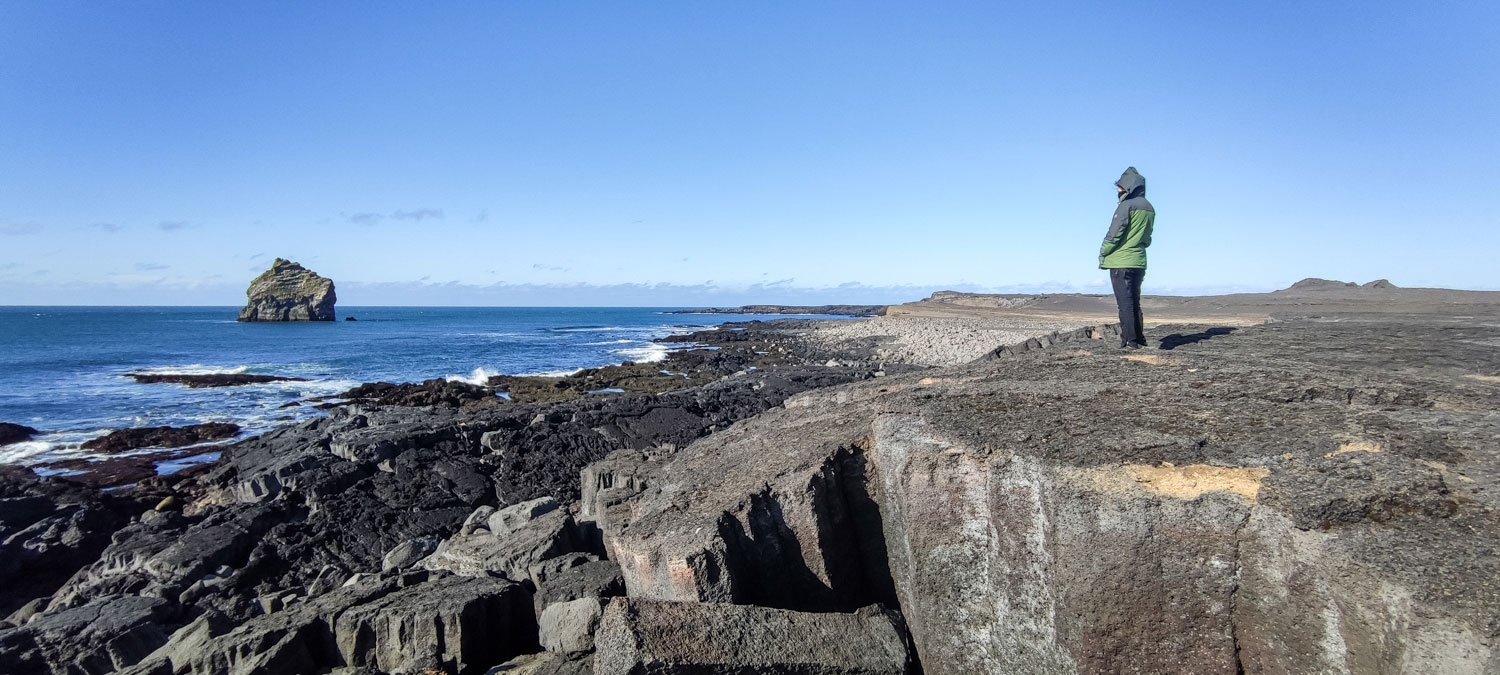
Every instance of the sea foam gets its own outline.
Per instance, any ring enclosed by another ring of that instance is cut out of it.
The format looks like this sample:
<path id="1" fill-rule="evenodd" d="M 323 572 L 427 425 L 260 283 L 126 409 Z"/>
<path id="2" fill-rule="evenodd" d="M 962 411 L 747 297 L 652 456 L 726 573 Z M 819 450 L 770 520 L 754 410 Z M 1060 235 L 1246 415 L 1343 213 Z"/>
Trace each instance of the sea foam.
<path id="1" fill-rule="evenodd" d="M 499 374 L 498 371 L 493 370 L 483 367 L 477 367 L 468 376 L 460 375 L 448 375 L 444 379 L 450 382 L 462 382 L 478 386 L 483 386 L 487 384 L 490 378 Z"/>

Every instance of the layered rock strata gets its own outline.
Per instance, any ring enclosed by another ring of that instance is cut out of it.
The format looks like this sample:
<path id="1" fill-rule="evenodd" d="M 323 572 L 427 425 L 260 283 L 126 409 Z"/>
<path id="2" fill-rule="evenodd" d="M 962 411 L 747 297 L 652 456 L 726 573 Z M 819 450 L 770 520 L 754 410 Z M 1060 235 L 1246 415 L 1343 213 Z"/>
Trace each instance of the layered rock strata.
<path id="1" fill-rule="evenodd" d="M 238 321 L 249 322 L 314 321 L 335 321 L 334 306 L 337 300 L 333 280 L 322 277 L 297 263 L 277 257 L 269 270 L 254 279 L 247 290 L 247 305 L 239 312 Z"/>

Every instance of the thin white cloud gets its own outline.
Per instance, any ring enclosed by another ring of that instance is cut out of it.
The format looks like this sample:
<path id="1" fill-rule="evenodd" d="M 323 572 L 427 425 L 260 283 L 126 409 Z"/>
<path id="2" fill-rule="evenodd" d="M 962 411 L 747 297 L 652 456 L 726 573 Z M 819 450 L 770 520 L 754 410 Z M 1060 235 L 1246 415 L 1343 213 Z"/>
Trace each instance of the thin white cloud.
<path id="1" fill-rule="evenodd" d="M 135 270 L 143 272 L 164 270 L 169 268 L 170 266 L 165 264 L 149 263 L 136 263 L 134 266 Z"/>
<path id="2" fill-rule="evenodd" d="M 163 231 L 172 232 L 188 229 L 193 225 L 186 221 L 164 221 L 157 224 L 157 228 Z"/>
<path id="3" fill-rule="evenodd" d="M 88 227 L 100 230 L 104 232 L 111 233 L 117 232 L 123 229 L 123 226 L 115 223 L 100 222 L 91 224 Z"/>
<path id="4" fill-rule="evenodd" d="M 407 211 L 397 210 L 390 216 L 396 220 L 411 220 L 419 222 L 429 218 L 436 219 L 440 219 L 444 218 L 444 213 L 442 209 L 426 208 L 420 208 Z"/>
<path id="5" fill-rule="evenodd" d="M 429 219 L 443 219 L 445 215 L 443 209 L 422 207 L 408 210 L 397 210 L 389 214 L 370 212 L 340 213 L 340 216 L 349 224 L 365 226 L 372 226 L 388 220 L 420 222 Z"/>
<path id="6" fill-rule="evenodd" d="M 0 235 L 15 236 L 29 235 L 39 233 L 43 229 L 41 225 L 34 223 L 0 223 Z"/>

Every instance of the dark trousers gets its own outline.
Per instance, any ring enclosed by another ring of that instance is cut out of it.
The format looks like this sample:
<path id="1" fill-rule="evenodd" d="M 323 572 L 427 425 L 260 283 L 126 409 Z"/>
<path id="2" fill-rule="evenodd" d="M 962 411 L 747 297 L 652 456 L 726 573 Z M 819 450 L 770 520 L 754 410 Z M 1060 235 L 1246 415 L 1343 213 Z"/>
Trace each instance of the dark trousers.
<path id="1" fill-rule="evenodd" d="M 1111 281 L 1116 300 L 1121 328 L 1121 344 L 1132 343 L 1144 346 L 1146 344 L 1143 334 L 1143 320 L 1140 304 L 1141 289 L 1146 269 L 1110 269 Z"/>

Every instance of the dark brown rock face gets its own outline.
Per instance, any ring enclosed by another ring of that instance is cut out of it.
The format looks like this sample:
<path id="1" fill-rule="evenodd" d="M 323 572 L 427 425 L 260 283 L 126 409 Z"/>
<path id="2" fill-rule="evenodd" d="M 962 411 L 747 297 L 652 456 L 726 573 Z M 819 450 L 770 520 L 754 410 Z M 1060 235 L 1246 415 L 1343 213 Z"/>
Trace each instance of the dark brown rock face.
<path id="1" fill-rule="evenodd" d="M 161 447 L 172 448 L 193 445 L 211 440 L 231 438 L 238 434 L 240 429 L 237 425 L 229 423 L 211 422 L 183 427 L 148 427 L 117 430 L 101 437 L 92 439 L 82 444 L 83 449 L 107 452 L 118 452 L 147 447 Z"/>
<path id="2" fill-rule="evenodd" d="M 33 435 L 39 432 L 37 430 L 28 426 L 10 423 L 0 422 L 0 446 L 6 445 L 31 439 L 32 434 Z"/>
<path id="3" fill-rule="evenodd" d="M 126 373 L 138 383 L 165 383 L 182 384 L 192 388 L 211 388 L 284 381 L 306 381 L 305 378 L 237 373 L 215 374 L 172 374 Z"/>
<path id="4" fill-rule="evenodd" d="M 247 322 L 307 321 L 334 321 L 336 296 L 332 280 L 324 278 L 294 262 L 277 258 L 270 269 L 253 280 L 247 291 L 248 301 L 237 320 Z"/>

